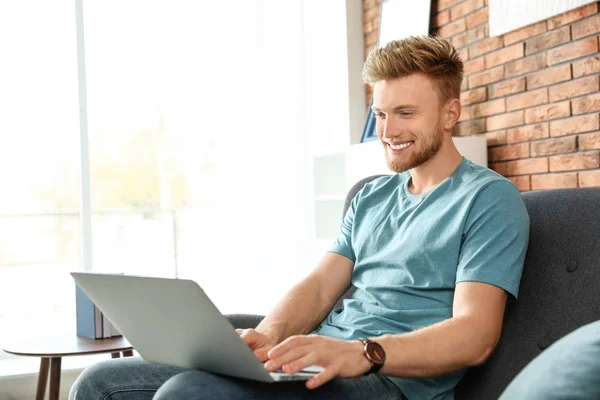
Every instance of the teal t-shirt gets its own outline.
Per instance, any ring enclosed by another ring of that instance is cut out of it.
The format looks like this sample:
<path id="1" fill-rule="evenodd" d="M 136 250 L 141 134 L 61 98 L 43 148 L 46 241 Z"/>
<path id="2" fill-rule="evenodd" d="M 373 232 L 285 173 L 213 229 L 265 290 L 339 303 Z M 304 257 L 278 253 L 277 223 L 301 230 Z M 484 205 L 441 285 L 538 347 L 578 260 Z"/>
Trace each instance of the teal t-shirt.
<path id="1" fill-rule="evenodd" d="M 342 308 L 334 309 L 313 333 L 350 340 L 359 338 L 410 332 L 451 318 L 455 286 L 458 282 L 469 281 L 485 282 L 505 289 L 511 301 L 517 298 L 519 285 L 529 237 L 529 218 L 518 190 L 511 181 L 488 169 L 464 159 L 452 175 L 427 193 L 415 195 L 408 191 L 411 176 L 409 172 L 378 178 L 367 184 L 355 196 L 343 220 L 340 233 L 330 251 L 345 256 L 355 262 L 351 281 L 356 290 L 351 299 L 344 300 Z M 439 377 L 424 379 L 409 379 L 389 377 L 410 400 L 453 399 L 455 386 L 467 370 L 463 370 Z"/>

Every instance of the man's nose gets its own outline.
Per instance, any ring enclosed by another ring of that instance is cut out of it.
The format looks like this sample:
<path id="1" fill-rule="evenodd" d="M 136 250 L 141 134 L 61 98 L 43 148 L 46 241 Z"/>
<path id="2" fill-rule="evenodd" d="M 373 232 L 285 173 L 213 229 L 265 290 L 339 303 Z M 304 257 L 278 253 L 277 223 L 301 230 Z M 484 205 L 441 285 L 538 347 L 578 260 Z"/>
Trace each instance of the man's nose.
<path id="1" fill-rule="evenodd" d="M 396 121 L 394 121 L 394 118 L 387 118 L 383 121 L 382 130 L 382 137 L 388 139 L 393 138 L 397 136 L 400 130 L 398 125 Z"/>

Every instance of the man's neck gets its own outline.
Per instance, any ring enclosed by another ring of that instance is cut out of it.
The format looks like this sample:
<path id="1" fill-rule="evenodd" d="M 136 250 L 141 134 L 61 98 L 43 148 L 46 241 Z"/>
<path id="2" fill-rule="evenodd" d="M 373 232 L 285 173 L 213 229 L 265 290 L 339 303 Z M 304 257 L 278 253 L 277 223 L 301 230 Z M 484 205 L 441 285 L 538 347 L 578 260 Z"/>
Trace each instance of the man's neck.
<path id="1" fill-rule="evenodd" d="M 451 138 L 443 144 L 438 153 L 426 162 L 417 167 L 410 170 L 412 179 L 409 187 L 409 191 L 414 194 L 421 194 L 427 192 L 447 178 L 458 168 L 463 159 L 462 155 L 458 152 Z"/>

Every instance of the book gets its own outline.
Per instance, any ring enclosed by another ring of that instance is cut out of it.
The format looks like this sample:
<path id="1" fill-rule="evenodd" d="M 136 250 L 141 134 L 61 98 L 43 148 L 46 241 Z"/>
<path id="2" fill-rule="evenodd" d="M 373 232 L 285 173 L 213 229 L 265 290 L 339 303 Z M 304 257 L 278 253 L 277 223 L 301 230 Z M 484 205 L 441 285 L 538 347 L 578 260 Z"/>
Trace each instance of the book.
<path id="1" fill-rule="evenodd" d="M 94 339 L 102 338 L 102 313 L 94 304 L 78 285 L 76 285 L 76 332 L 78 336 Z"/>
<path id="2" fill-rule="evenodd" d="M 111 324 L 106 315 L 102 314 L 102 338 L 110 338 L 112 334 Z"/>
<path id="3" fill-rule="evenodd" d="M 111 323 L 111 337 L 113 337 L 122 336 L 115 326 L 115 325 Z"/>

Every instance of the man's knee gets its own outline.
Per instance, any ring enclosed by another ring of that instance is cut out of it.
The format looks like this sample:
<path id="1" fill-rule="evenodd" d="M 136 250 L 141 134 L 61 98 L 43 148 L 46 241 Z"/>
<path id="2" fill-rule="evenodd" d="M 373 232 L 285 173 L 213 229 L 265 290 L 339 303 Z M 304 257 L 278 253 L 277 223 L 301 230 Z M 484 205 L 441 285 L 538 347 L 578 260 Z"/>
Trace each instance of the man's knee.
<path id="1" fill-rule="evenodd" d="M 153 400 L 194 400 L 239 399 L 239 389 L 235 383 L 228 379 L 223 377 L 202 371 L 195 370 L 180 373 L 174 376 L 165 382 L 156 393 Z"/>
<path id="2" fill-rule="evenodd" d="M 128 385 L 134 384 L 132 375 L 147 363 L 138 357 L 128 357 L 103 361 L 91 365 L 84 369 L 71 388 L 69 396 L 69 400 L 89 400 L 104 399 L 113 392 L 118 389 Z M 152 398 L 152 394 L 149 394 L 149 398 Z"/>
<path id="3" fill-rule="evenodd" d="M 107 389 L 107 381 L 113 373 L 114 369 L 119 369 L 119 365 L 112 360 L 107 360 L 107 361 L 96 363 L 84 369 L 71 388 L 69 396 L 69 400 L 95 399 L 99 399 L 103 398 Z"/>

